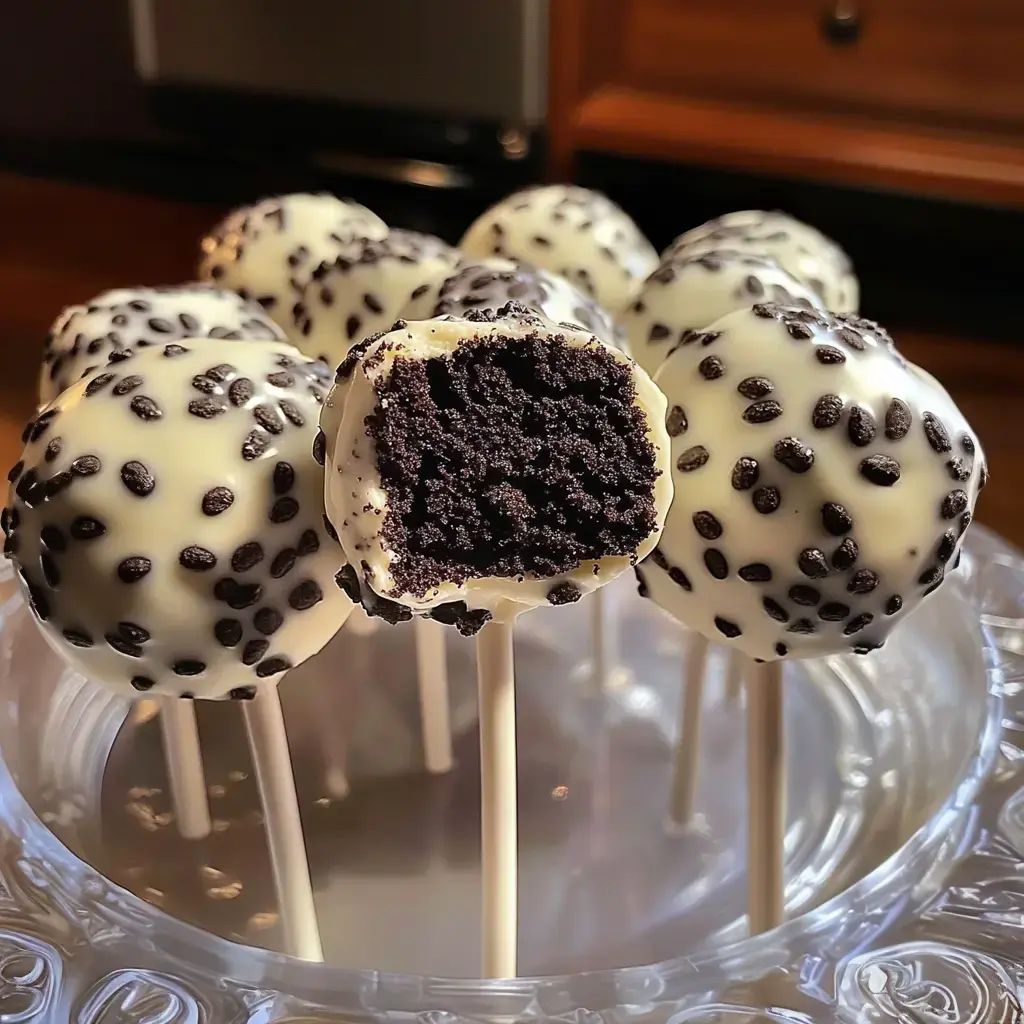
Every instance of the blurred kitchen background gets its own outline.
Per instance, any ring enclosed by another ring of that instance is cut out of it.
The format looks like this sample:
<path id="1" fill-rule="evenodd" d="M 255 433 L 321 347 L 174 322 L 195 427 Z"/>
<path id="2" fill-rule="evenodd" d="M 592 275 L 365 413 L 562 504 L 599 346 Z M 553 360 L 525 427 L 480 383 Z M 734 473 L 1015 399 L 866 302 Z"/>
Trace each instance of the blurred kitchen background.
<path id="1" fill-rule="evenodd" d="M 1019 293 L 1024 267 L 1024 2 L 1011 0 L 42 0 L 7 6 L 0 46 L 0 321 L 6 366 L 0 377 L 0 455 L 13 462 L 18 444 L 14 425 L 30 410 L 43 332 L 60 307 L 111 286 L 173 282 L 191 277 L 197 236 L 227 208 L 270 193 L 321 188 L 353 196 L 392 223 L 435 233 L 453 242 L 485 205 L 523 183 L 570 179 L 605 191 L 627 208 L 659 249 L 682 231 L 729 209 L 782 208 L 832 235 L 851 253 L 862 282 L 863 312 L 889 326 L 910 355 L 943 377 L 977 427 L 990 453 L 993 479 L 980 518 L 1024 541 L 1016 499 L 1024 464 L 1014 408 L 1024 392 L 1024 351 L 1017 345 Z"/>

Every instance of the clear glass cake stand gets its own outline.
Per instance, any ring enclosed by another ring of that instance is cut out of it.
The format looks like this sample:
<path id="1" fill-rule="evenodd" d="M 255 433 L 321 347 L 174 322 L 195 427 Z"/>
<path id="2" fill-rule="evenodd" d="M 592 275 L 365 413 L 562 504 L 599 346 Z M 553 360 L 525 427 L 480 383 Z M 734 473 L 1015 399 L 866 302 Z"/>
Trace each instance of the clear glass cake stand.
<path id="1" fill-rule="evenodd" d="M 521 879 L 520 979 L 478 981 L 478 792 L 472 644 L 452 636 L 449 651 L 456 765 L 448 776 L 429 776 L 422 769 L 410 630 L 384 627 L 368 638 L 342 633 L 319 658 L 289 675 L 282 687 L 328 964 L 307 964 L 282 956 L 256 793 L 237 707 L 205 704 L 198 708 L 216 828 L 208 839 L 191 845 L 178 838 L 169 805 L 154 704 L 122 702 L 64 668 L 41 637 L 3 570 L 0 619 L 0 1021 L 153 1024 L 311 1022 L 552 1020 L 582 1024 L 897 1021 L 909 1024 L 1021 1024 L 1024 972 L 1024 561 L 993 534 L 976 528 L 960 573 L 875 656 L 791 665 L 786 676 L 788 749 L 787 924 L 753 940 L 745 932 L 743 703 L 728 700 L 718 660 L 705 691 L 698 818 L 689 831 L 671 828 L 666 815 L 685 634 L 622 581 L 608 591 L 618 625 L 618 666 L 603 691 L 592 680 L 587 605 L 527 615 L 517 629 Z M 341 750 L 352 790 L 342 799 L 330 782 Z"/>

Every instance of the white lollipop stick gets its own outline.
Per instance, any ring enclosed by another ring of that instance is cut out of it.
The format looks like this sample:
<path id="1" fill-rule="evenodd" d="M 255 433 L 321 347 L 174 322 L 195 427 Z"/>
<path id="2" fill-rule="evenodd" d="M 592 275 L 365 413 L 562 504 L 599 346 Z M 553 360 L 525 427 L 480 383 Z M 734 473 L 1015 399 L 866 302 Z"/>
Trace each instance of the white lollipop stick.
<path id="1" fill-rule="evenodd" d="M 485 977 L 514 977 L 517 973 L 517 913 L 518 907 L 517 852 L 517 768 L 513 628 L 511 623 L 489 622 L 478 634 L 477 642 L 481 777 L 482 968 Z"/>
<path id="2" fill-rule="evenodd" d="M 747 660 L 746 656 L 736 650 L 729 648 L 725 652 L 727 660 L 725 695 L 725 702 L 730 705 L 736 703 L 742 694 L 743 684 L 743 674 Z"/>
<path id="3" fill-rule="evenodd" d="M 783 710 L 783 672 L 781 663 L 776 661 L 760 664 L 750 661 L 746 675 L 747 720 L 748 832 L 747 850 L 749 931 L 752 936 L 771 929 L 782 923 L 784 916 L 784 846 L 786 818 L 785 744 Z"/>
<path id="4" fill-rule="evenodd" d="M 444 626 L 434 620 L 417 617 L 414 621 L 422 735 L 426 768 L 431 773 L 442 774 L 451 770 L 453 762 Z"/>
<path id="5" fill-rule="evenodd" d="M 670 802 L 670 821 L 679 828 L 688 825 L 693 817 L 699 781 L 699 757 L 702 703 L 708 664 L 708 641 L 700 634 L 692 632 L 688 635 L 682 671 L 679 727 L 674 754 L 674 763 Z"/>
<path id="6" fill-rule="evenodd" d="M 597 693 L 603 693 L 608 687 L 610 674 L 616 663 L 615 634 L 608 601 L 604 589 L 598 589 L 589 597 L 591 614 L 593 678 L 594 688 Z"/>
<path id="7" fill-rule="evenodd" d="M 179 832 L 187 840 L 198 840 L 206 837 L 211 831 L 211 817 L 194 702 L 176 697 L 161 699 L 159 717 L 172 807 Z"/>
<path id="8" fill-rule="evenodd" d="M 269 686 L 258 689 L 256 698 L 243 704 L 244 719 L 263 810 L 286 953 L 302 959 L 323 962 L 323 955 L 286 731 L 277 686 Z"/>

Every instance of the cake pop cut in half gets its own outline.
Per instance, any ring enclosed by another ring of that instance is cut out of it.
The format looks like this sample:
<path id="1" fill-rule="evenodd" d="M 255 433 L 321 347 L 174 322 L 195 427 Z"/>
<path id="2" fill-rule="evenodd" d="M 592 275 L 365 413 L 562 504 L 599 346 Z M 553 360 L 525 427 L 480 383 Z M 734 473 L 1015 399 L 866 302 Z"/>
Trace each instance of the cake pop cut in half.
<path id="1" fill-rule="evenodd" d="M 638 570 L 642 591 L 687 626 L 760 660 L 868 651 L 880 647 L 894 627 L 940 585 L 956 562 L 987 470 L 981 443 L 948 394 L 899 355 L 886 332 L 870 320 L 760 303 L 726 316 L 676 348 L 655 378 L 668 399 L 675 496 L 659 546 Z"/>
<path id="2" fill-rule="evenodd" d="M 511 302 L 503 309 L 421 322 L 398 322 L 391 332 L 358 345 L 340 368 L 324 409 L 319 447 L 326 461 L 326 505 L 349 564 L 338 580 L 370 613 L 395 621 L 426 613 L 471 635 L 492 618 L 505 621 L 532 607 L 570 603 L 608 582 L 651 552 L 659 537 L 671 497 L 664 397 L 635 363 L 588 332 L 557 324 Z"/>

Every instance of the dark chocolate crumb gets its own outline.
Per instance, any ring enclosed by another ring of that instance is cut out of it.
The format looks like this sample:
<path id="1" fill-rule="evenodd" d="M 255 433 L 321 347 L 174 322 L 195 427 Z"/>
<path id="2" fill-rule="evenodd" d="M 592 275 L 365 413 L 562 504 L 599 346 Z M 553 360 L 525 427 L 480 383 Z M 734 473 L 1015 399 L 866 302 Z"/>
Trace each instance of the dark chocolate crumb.
<path id="1" fill-rule="evenodd" d="M 189 677 L 199 675 L 206 671 L 206 665 L 202 660 L 191 658 L 186 658 L 175 661 L 172 666 L 172 670 L 176 675 Z M 185 697 L 185 693 L 180 696 Z"/>
<path id="2" fill-rule="evenodd" d="M 857 447 L 865 447 L 874 439 L 876 432 L 875 422 L 869 411 L 855 404 L 850 410 L 847 430 L 850 441 Z"/>
<path id="3" fill-rule="evenodd" d="M 835 426 L 840 420 L 844 406 L 842 399 L 836 394 L 827 394 L 820 397 L 813 408 L 811 420 L 813 426 L 817 429 L 827 429 Z"/>
<path id="4" fill-rule="evenodd" d="M 853 527 L 853 519 L 843 506 L 834 502 L 827 502 L 821 506 L 822 524 L 826 532 L 833 536 L 841 536 L 849 532 Z"/>
<path id="5" fill-rule="evenodd" d="M 253 617 L 253 624 L 255 629 L 263 635 L 271 635 L 278 630 L 283 623 L 284 619 L 280 612 L 276 609 L 272 607 L 264 607 L 257 610 Z"/>
<path id="6" fill-rule="evenodd" d="M 710 456 L 708 451 L 703 445 L 697 445 L 688 449 L 681 454 L 677 460 L 676 467 L 679 472 L 688 473 L 696 470 L 704 466 L 708 461 Z"/>
<path id="7" fill-rule="evenodd" d="M 912 421 L 912 415 L 909 406 L 899 398 L 893 398 L 887 410 L 885 418 L 885 435 L 887 439 L 895 441 L 903 439 L 909 431 Z"/>
<path id="8" fill-rule="evenodd" d="M 723 528 L 721 522 L 711 513 L 707 511 L 698 511 L 693 514 L 692 520 L 697 533 L 703 538 L 707 540 L 715 540 L 721 537 L 723 532 Z"/>
<path id="9" fill-rule="evenodd" d="M 576 585 L 567 581 L 551 587 L 547 594 L 547 599 L 548 603 L 554 606 L 558 606 L 577 602 L 582 597 L 582 593 Z"/>
<path id="10" fill-rule="evenodd" d="M 228 397 L 231 404 L 237 407 L 243 406 L 252 398 L 254 391 L 254 387 L 251 380 L 243 377 L 237 379 L 230 384 L 228 391 Z"/>
<path id="11" fill-rule="evenodd" d="M 105 534 L 106 528 L 102 522 L 94 517 L 82 515 L 75 518 L 70 525 L 69 531 L 72 537 L 77 540 L 90 540 L 98 538 Z"/>
<path id="12" fill-rule="evenodd" d="M 711 381 L 721 378 L 726 372 L 725 366 L 722 360 L 716 356 L 706 356 L 698 365 L 698 371 L 704 379 Z"/>
<path id="13" fill-rule="evenodd" d="M 281 550 L 274 558 L 270 567 L 270 575 L 274 578 L 280 578 L 286 575 L 290 572 L 296 563 L 297 553 L 293 548 L 288 547 Z"/>
<path id="14" fill-rule="evenodd" d="M 143 421 L 152 421 L 162 418 L 162 411 L 154 400 L 148 396 L 138 395 L 132 398 L 129 404 L 130 411 Z"/>
<path id="15" fill-rule="evenodd" d="M 831 556 L 831 565 L 837 570 L 842 572 L 847 571 L 854 565 L 859 555 L 859 548 L 856 542 L 848 536 L 833 552 Z"/>
<path id="16" fill-rule="evenodd" d="M 136 496 L 145 497 L 151 494 L 155 488 L 157 482 L 151 471 L 142 463 L 134 460 L 121 465 L 120 476 L 124 486 Z"/>
<path id="17" fill-rule="evenodd" d="M 843 635 L 848 636 L 856 634 L 868 626 L 874 619 L 873 615 L 869 613 L 863 613 L 850 620 L 843 629 Z"/>
<path id="18" fill-rule="evenodd" d="M 900 464 L 890 456 L 879 454 L 875 454 L 866 458 L 860 463 L 859 472 L 868 481 L 878 486 L 893 486 L 900 478 Z"/>
<path id="19" fill-rule="evenodd" d="M 773 448 L 773 457 L 780 463 L 795 473 L 801 474 L 806 472 L 814 465 L 814 451 L 797 438 L 789 437 L 777 441 Z"/>
<path id="20" fill-rule="evenodd" d="M 288 603 L 291 608 L 298 611 L 307 610 L 323 600 L 323 592 L 318 583 L 312 579 L 306 579 L 293 588 L 288 597 Z"/>
<path id="21" fill-rule="evenodd" d="M 254 540 L 241 545 L 233 552 L 231 560 L 232 571 L 240 574 L 249 571 L 261 562 L 264 558 L 264 551 L 261 545 Z"/>
<path id="22" fill-rule="evenodd" d="M 854 573 L 847 585 L 847 591 L 854 594 L 863 595 L 872 592 L 877 586 L 879 582 L 879 577 L 875 572 L 866 569 L 862 569 Z"/>
<path id="23" fill-rule="evenodd" d="M 729 568 L 727 560 L 724 554 L 718 549 L 710 548 L 705 550 L 703 557 L 704 562 L 708 572 L 716 579 L 721 580 L 725 579 L 729 574 Z"/>
<path id="24" fill-rule="evenodd" d="M 71 462 L 69 469 L 74 475 L 84 477 L 92 475 L 100 471 L 101 467 L 101 460 L 96 456 L 91 454 L 78 457 Z"/>
<path id="25" fill-rule="evenodd" d="M 757 482 L 759 478 L 759 469 L 757 461 L 753 458 L 744 456 L 737 460 L 732 470 L 731 483 L 733 488 L 740 491 L 752 488 Z"/>
<path id="26" fill-rule="evenodd" d="M 129 556 L 121 561 L 117 567 L 117 575 L 123 582 L 129 584 L 137 582 L 147 575 L 152 570 L 152 563 L 150 559 L 144 556 Z M 74 536 L 74 524 L 72 524 L 72 533 Z"/>
<path id="27" fill-rule="evenodd" d="M 789 598 L 797 604 L 805 606 L 816 606 L 821 600 L 821 594 L 817 589 L 808 585 L 798 584 L 791 587 L 788 592 Z"/>
<path id="28" fill-rule="evenodd" d="M 180 551 L 178 557 L 179 564 L 187 570 L 201 572 L 213 569 L 217 563 L 217 559 L 214 553 L 202 547 L 195 545 L 190 545 Z"/>
<path id="29" fill-rule="evenodd" d="M 724 618 L 720 616 L 715 616 L 714 621 L 716 628 L 725 636 L 731 639 L 736 638 L 742 635 L 742 630 L 736 623 Z"/>
<path id="30" fill-rule="evenodd" d="M 736 389 L 740 395 L 752 401 L 754 401 L 764 398 L 774 391 L 774 386 L 771 381 L 763 377 L 748 377 L 739 383 Z"/>
<path id="31" fill-rule="evenodd" d="M 92 638 L 86 631 L 79 629 L 67 628 L 62 631 L 62 635 L 65 640 L 73 646 L 80 648 L 90 648 L 95 644 Z"/>
<path id="32" fill-rule="evenodd" d="M 201 503 L 201 508 L 204 515 L 209 516 L 215 516 L 225 512 L 234 502 L 234 493 L 226 487 L 219 486 L 213 488 L 204 494 Z"/>
<path id="33" fill-rule="evenodd" d="M 293 667 L 291 662 L 286 656 L 274 656 L 259 663 L 256 668 L 257 677 L 264 678 L 284 672 Z"/>
<path id="34" fill-rule="evenodd" d="M 818 609 L 818 617 L 824 621 L 842 621 L 850 615 L 851 609 L 846 605 L 840 602 L 827 602 Z"/>
<path id="35" fill-rule="evenodd" d="M 246 643 L 243 649 L 241 660 L 246 665 L 254 665 L 263 658 L 270 646 L 269 641 L 261 638 L 257 638 Z"/>
<path id="36" fill-rule="evenodd" d="M 688 421 L 684 410 L 680 406 L 676 405 L 669 410 L 666 420 L 666 429 L 669 436 L 674 438 L 683 434 L 688 428 Z"/>
<path id="37" fill-rule="evenodd" d="M 968 505 L 968 497 L 965 491 L 957 489 L 952 491 L 944 497 L 940 506 L 940 513 L 943 519 L 953 519 L 965 511 Z"/>
<path id="38" fill-rule="evenodd" d="M 777 487 L 770 486 L 757 488 L 753 493 L 752 498 L 752 503 L 756 511 L 765 515 L 774 513 L 781 506 L 781 494 Z"/>
<path id="39" fill-rule="evenodd" d="M 949 452 L 953 447 L 947 430 L 938 418 L 931 412 L 925 412 L 922 416 L 922 422 L 925 434 L 929 444 L 935 452 L 942 454 Z"/>
<path id="40" fill-rule="evenodd" d="M 783 414 L 783 407 L 775 399 L 756 402 L 745 409 L 742 415 L 743 421 L 753 424 L 761 424 L 770 422 Z"/>
<path id="41" fill-rule="evenodd" d="M 281 461 L 275 465 L 273 476 L 273 487 L 275 494 L 282 495 L 287 494 L 293 487 L 295 480 L 295 472 L 293 468 L 289 463 Z"/>

